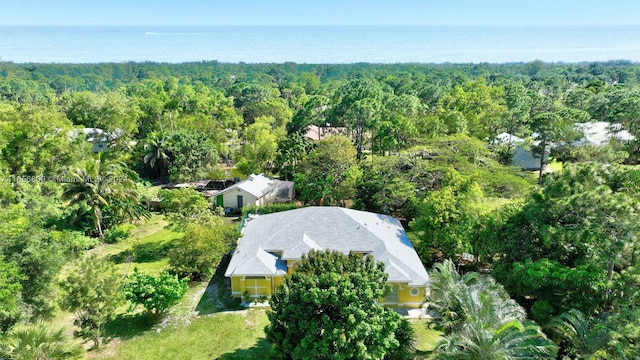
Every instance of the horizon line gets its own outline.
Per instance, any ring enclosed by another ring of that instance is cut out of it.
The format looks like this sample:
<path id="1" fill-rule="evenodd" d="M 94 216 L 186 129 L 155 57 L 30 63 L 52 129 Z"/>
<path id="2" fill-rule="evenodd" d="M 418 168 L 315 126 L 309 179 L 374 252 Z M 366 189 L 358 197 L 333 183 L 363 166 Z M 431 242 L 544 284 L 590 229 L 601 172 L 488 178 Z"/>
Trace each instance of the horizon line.
<path id="1" fill-rule="evenodd" d="M 0 24 L 0 27 L 152 27 L 156 26 L 161 27 L 531 27 L 582 27 L 605 26 L 640 26 L 640 23 L 565 23 L 559 24 L 553 23 L 505 24 L 485 24 L 480 23 L 476 24 Z"/>

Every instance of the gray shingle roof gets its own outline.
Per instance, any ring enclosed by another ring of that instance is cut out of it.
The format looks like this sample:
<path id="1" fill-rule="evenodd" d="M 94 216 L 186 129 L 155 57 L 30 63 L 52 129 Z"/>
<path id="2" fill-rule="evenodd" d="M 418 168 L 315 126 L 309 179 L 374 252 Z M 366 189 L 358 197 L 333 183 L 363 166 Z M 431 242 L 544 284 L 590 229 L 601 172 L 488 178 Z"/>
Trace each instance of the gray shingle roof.
<path id="1" fill-rule="evenodd" d="M 384 262 L 386 271 L 389 275 L 388 281 L 422 286 L 427 284 L 429 277 L 399 221 L 386 215 L 336 207 L 308 207 L 299 209 L 260 216 L 247 222 L 242 236 L 224 276 L 241 275 L 247 276 L 256 275 L 278 275 L 286 273 L 286 266 L 283 260 L 292 259 L 300 259 L 302 255 L 313 249 L 321 250 L 326 249 L 339 251 L 344 253 L 355 252 L 368 253 L 378 261 Z M 275 255 L 281 253 L 281 258 Z"/>
<path id="2" fill-rule="evenodd" d="M 237 188 L 239 188 L 254 196 L 258 199 L 262 197 L 275 187 L 280 181 L 268 178 L 262 174 L 254 175 L 256 174 L 251 174 L 248 178 L 233 185 L 219 192 L 218 195 L 226 193 Z"/>

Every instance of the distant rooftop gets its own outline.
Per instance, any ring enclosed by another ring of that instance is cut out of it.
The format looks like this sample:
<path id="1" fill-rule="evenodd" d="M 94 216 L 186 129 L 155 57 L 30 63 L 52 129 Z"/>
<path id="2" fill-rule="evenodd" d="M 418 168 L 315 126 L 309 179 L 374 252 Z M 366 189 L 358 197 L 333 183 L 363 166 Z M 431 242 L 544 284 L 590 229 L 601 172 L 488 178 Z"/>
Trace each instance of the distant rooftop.
<path id="1" fill-rule="evenodd" d="M 342 135 L 346 134 L 346 128 L 342 127 L 329 127 L 331 126 L 323 127 L 319 127 L 311 124 L 305 134 L 305 138 L 312 140 L 318 141 L 336 135 Z"/>
<path id="2" fill-rule="evenodd" d="M 579 123 L 575 124 L 576 128 L 583 132 L 584 137 L 573 144 L 576 145 L 590 144 L 594 145 L 607 145 L 611 140 L 626 141 L 632 141 L 636 138 L 629 131 L 622 129 L 621 124 L 611 124 L 607 122 L 587 122 L 585 123 Z"/>
<path id="3" fill-rule="evenodd" d="M 256 197 L 256 198 L 260 198 L 269 192 L 272 188 L 280 183 L 280 180 L 272 179 L 262 174 L 254 175 L 256 174 L 251 174 L 248 178 L 233 185 L 221 191 L 220 194 L 225 193 L 234 189 L 239 188 Z"/>

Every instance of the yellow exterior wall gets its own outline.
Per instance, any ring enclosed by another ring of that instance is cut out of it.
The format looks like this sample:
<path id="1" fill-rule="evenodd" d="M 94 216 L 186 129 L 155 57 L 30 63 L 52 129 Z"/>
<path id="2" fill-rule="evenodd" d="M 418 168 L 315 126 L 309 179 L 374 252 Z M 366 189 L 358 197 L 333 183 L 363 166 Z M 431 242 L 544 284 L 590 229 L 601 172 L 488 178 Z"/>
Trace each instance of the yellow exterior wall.
<path id="1" fill-rule="evenodd" d="M 399 305 L 408 308 L 419 308 L 424 301 L 425 297 L 425 287 L 414 287 L 418 289 L 418 293 L 416 296 L 412 296 L 410 292 L 413 287 L 408 286 L 404 286 L 398 293 L 398 301 Z"/>
<path id="2" fill-rule="evenodd" d="M 241 280 L 242 276 L 232 276 L 231 279 L 231 287 L 232 295 L 238 297 L 242 296 L 243 291 L 242 287 L 243 283 Z"/>
<path id="3" fill-rule="evenodd" d="M 231 276 L 231 282 L 232 294 L 236 297 L 242 297 L 247 290 L 252 298 L 256 298 L 262 296 L 270 297 L 274 290 L 283 283 L 284 276 L 276 276 L 272 277 L 268 276 L 259 278 L 253 277 Z M 395 306 L 409 308 L 419 308 L 423 303 L 425 296 L 425 287 L 421 286 L 415 287 L 408 286 L 404 284 L 394 284 L 398 290 L 397 297 L 397 304 L 386 304 L 389 306 Z M 418 289 L 418 293 L 414 296 L 410 294 L 412 288 Z M 379 299 L 381 303 L 385 302 L 383 298 Z M 296 268 L 295 266 L 288 268 L 290 269 Z"/>
<path id="4" fill-rule="evenodd" d="M 275 276 L 273 279 L 274 290 L 278 288 L 282 283 L 284 279 L 284 276 Z"/>
<path id="5" fill-rule="evenodd" d="M 300 260 L 287 260 L 287 274 L 292 274 L 295 269 L 297 269 L 298 265 Z"/>
<path id="6" fill-rule="evenodd" d="M 424 286 L 409 286 L 405 284 L 391 283 L 397 294 L 389 295 L 386 299 L 381 297 L 378 301 L 386 306 L 394 307 L 413 308 L 419 308 L 423 303 L 425 296 L 426 291 Z M 411 289 L 417 289 L 417 293 L 415 296 L 411 295 Z"/>
<path id="7" fill-rule="evenodd" d="M 236 297 L 242 297 L 247 290 L 251 297 L 270 296 L 273 292 L 283 281 L 284 277 L 282 276 L 251 277 L 235 276 L 231 276 L 231 285 L 232 295 Z"/>
<path id="8" fill-rule="evenodd" d="M 236 297 L 242 297 L 246 291 L 250 293 L 250 297 L 270 296 L 272 292 L 272 281 L 271 277 L 254 277 L 232 276 L 231 281 L 232 295 Z"/>

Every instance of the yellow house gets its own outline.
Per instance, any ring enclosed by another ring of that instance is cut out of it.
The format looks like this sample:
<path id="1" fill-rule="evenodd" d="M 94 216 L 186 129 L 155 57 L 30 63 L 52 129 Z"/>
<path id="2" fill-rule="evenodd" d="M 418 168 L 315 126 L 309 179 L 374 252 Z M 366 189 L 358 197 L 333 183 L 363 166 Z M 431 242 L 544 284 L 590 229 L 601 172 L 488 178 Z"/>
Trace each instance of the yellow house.
<path id="1" fill-rule="evenodd" d="M 429 279 L 426 271 L 399 221 L 386 215 L 336 207 L 308 207 L 249 218 L 225 274 L 231 279 L 232 295 L 238 297 L 248 295 L 253 298 L 265 296 L 269 297 L 282 282 L 285 276 L 294 271 L 303 254 L 311 250 L 331 250 L 372 256 L 375 260 L 384 262 L 389 284 L 394 288 L 390 295 L 380 300 L 382 304 L 397 307 L 416 308 L 421 306 Z"/>

